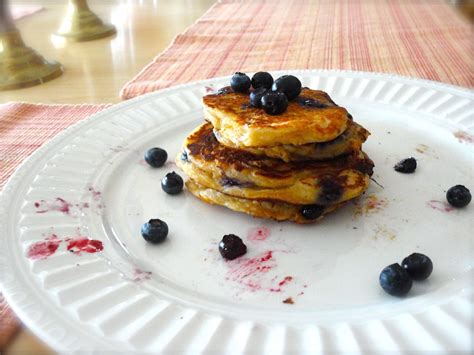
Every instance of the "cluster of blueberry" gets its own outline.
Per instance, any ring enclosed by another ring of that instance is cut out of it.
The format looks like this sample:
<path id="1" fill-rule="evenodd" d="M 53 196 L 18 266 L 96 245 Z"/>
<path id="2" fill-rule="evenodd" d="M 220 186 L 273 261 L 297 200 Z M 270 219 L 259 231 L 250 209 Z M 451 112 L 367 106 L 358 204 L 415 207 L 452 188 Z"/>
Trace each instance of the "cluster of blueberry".
<path id="1" fill-rule="evenodd" d="M 150 220 L 142 225 L 141 230 L 142 237 L 148 242 L 155 244 L 163 242 L 167 237 L 169 230 L 167 223 L 157 218 Z M 227 259 L 232 260 L 246 253 L 247 249 L 241 238 L 233 234 L 225 235 L 219 244 L 219 250 L 222 256 Z M 179 175 L 173 171 L 173 172 L 167 174 L 161 181 L 161 186 L 164 191 L 172 196 L 178 194 L 183 190 L 184 182 L 180 175 Z M 160 168 L 166 163 L 168 156 L 167 152 L 161 148 L 155 147 L 146 151 L 144 158 L 149 165 L 154 168 Z"/>
<path id="2" fill-rule="evenodd" d="M 382 288 L 391 295 L 398 296 L 406 295 L 410 290 L 412 286 L 412 280 L 421 281 L 429 277 L 433 269 L 432 261 L 425 255 L 418 253 L 414 253 L 402 260 L 402 265 L 396 263 L 388 266 L 383 269 L 379 277 L 379 281 Z M 464 185 L 456 185 L 447 190 L 446 196 L 448 203 L 454 207 L 459 208 L 467 206 L 471 200 L 471 193 Z M 395 164 L 394 170 L 401 173 L 408 174 L 414 173 L 417 167 L 417 162 L 415 158 L 411 157 L 402 160 Z"/>
<path id="3" fill-rule="evenodd" d="M 446 197 L 449 204 L 457 208 L 461 208 L 467 206 L 470 202 L 472 197 L 469 189 L 462 185 L 456 185 L 447 190 Z M 416 170 L 417 166 L 417 162 L 415 158 L 411 157 L 402 160 L 396 164 L 395 164 L 394 168 L 397 172 L 406 173 L 412 173 Z"/>
<path id="4" fill-rule="evenodd" d="M 265 112 L 271 115 L 278 115 L 286 111 L 288 106 L 288 102 L 298 97 L 302 89 L 302 85 L 299 79 L 292 75 L 284 75 L 274 81 L 272 76 L 267 72 L 258 72 L 253 75 L 251 79 L 245 74 L 237 71 L 232 77 L 230 83 L 234 92 L 247 93 L 253 88 L 250 92 L 250 106 L 257 108 L 263 108 Z"/>
<path id="5" fill-rule="evenodd" d="M 423 254 L 418 253 L 414 253 L 403 259 L 402 264 L 395 263 L 384 268 L 380 274 L 379 281 L 382 288 L 389 294 L 395 296 L 404 296 L 409 292 L 412 286 L 412 280 L 421 281 L 426 279 L 431 275 L 433 268 L 433 264 L 430 258 Z"/>
<path id="6" fill-rule="evenodd" d="M 281 114 L 287 109 L 288 101 L 297 98 L 301 91 L 301 83 L 298 78 L 290 75 L 283 76 L 274 81 L 272 76 L 266 72 L 258 72 L 251 79 L 245 74 L 238 72 L 231 78 L 231 87 L 235 92 L 248 93 L 250 89 L 250 102 L 251 106 L 264 109 L 266 113 L 273 115 Z M 382 288 L 391 295 L 398 296 L 406 295 L 411 289 L 413 280 L 419 281 L 427 279 L 432 274 L 433 264 L 428 256 L 418 253 L 414 253 L 402 260 L 401 265 L 397 263 L 388 266 L 381 271 L 379 281 Z M 219 252 L 225 259 L 232 260 L 247 253 L 247 248 L 241 238 L 233 234 L 224 235 L 219 244 Z M 168 225 L 160 219 L 151 219 L 141 227 L 141 234 L 145 240 L 154 244 L 163 242 L 168 234 Z M 453 206 L 459 208 L 467 206 L 471 200 L 471 193 L 464 185 L 457 185 L 450 188 L 446 194 L 447 201 Z M 162 189 L 167 193 L 173 195 L 179 194 L 183 189 L 184 181 L 175 171 L 167 174 L 161 181 Z M 163 149 L 155 147 L 148 150 L 145 154 L 145 160 L 151 167 L 158 168 L 164 165 L 168 157 L 167 152 Z M 398 173 L 413 173 L 417 167 L 417 162 L 415 158 L 411 157 L 397 163 L 394 168 Z M 321 213 L 320 211 L 309 208 L 302 212 L 310 216 Z"/>
<path id="7" fill-rule="evenodd" d="M 161 243 L 166 239 L 169 230 L 167 223 L 159 219 L 152 219 L 141 226 L 141 234 L 145 240 L 154 244 Z M 161 186 L 163 191 L 171 195 L 175 195 L 180 193 L 183 190 L 184 182 L 180 175 L 174 172 L 166 174 L 161 181 Z M 158 168 L 163 166 L 167 160 L 168 156 L 167 152 L 161 148 L 155 147 L 146 151 L 144 158 L 149 165 L 154 168 Z"/>
<path id="8" fill-rule="evenodd" d="M 167 223 L 157 218 L 150 220 L 142 225 L 141 230 L 142 237 L 148 242 L 155 244 L 163 242 L 167 237 L 169 230 Z M 220 254 L 225 258 L 231 260 L 243 255 L 246 253 L 247 249 L 241 238 L 233 234 L 225 235 L 219 244 Z M 179 175 L 173 171 L 173 172 L 167 174 L 161 181 L 161 186 L 164 191 L 172 196 L 178 194 L 183 190 L 184 182 L 180 175 Z M 161 148 L 155 147 L 146 151 L 144 158 L 149 165 L 154 168 L 160 168 L 166 163 L 168 156 L 167 152 Z"/>

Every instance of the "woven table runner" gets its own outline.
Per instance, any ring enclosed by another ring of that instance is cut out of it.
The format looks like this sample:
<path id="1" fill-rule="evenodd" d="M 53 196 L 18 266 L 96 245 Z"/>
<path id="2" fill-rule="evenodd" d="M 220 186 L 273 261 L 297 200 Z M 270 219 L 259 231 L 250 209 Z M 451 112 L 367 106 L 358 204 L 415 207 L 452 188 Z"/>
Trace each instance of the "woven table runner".
<path id="1" fill-rule="evenodd" d="M 347 0 L 293 1 L 287 0 L 261 1 L 250 0 L 246 1 L 221 1 L 216 4 L 191 27 L 176 37 L 170 47 L 160 54 L 120 91 L 122 98 L 127 99 L 162 88 L 190 81 L 229 75 L 236 71 L 251 72 L 262 70 L 297 69 L 337 69 L 393 73 L 468 87 L 474 87 L 473 68 L 472 34 L 470 25 L 455 8 L 444 0 Z"/>
<path id="2" fill-rule="evenodd" d="M 0 192 L 8 178 L 19 164 L 39 147 L 60 132 L 71 125 L 109 106 L 104 104 L 100 105 L 50 105 L 18 103 L 0 104 Z"/>

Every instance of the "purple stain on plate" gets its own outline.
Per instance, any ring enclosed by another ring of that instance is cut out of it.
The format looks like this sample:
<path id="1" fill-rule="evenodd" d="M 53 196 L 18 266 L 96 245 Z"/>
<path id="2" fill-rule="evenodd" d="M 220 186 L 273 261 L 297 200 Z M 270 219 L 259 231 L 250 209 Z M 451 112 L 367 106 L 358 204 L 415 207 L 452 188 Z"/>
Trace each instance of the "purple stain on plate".
<path id="1" fill-rule="evenodd" d="M 436 210 L 444 212 L 451 212 L 455 210 L 455 208 L 451 206 L 447 203 L 442 201 L 435 200 L 431 200 L 427 202 L 427 205 L 433 209 Z"/>
<path id="2" fill-rule="evenodd" d="M 133 281 L 137 282 L 151 279 L 152 272 L 150 271 L 145 271 L 141 269 L 137 268 L 136 267 L 133 271 Z"/>
<path id="3" fill-rule="evenodd" d="M 247 235 L 247 239 L 253 241 L 263 241 L 267 239 L 270 236 L 271 232 L 269 228 L 267 227 L 261 226 L 263 227 L 259 227 L 253 228 L 249 230 Z"/>
<path id="4" fill-rule="evenodd" d="M 58 197 L 56 199 L 52 201 L 42 200 L 35 202 L 34 205 L 36 209 L 36 213 L 45 213 L 53 211 L 56 211 L 61 212 L 67 215 L 70 215 L 70 210 L 73 205 L 62 198 Z"/>
<path id="5" fill-rule="evenodd" d="M 457 138 L 460 143 L 465 143 L 474 144 L 474 136 L 466 132 L 462 131 L 457 131 L 453 133 L 454 137 Z"/>

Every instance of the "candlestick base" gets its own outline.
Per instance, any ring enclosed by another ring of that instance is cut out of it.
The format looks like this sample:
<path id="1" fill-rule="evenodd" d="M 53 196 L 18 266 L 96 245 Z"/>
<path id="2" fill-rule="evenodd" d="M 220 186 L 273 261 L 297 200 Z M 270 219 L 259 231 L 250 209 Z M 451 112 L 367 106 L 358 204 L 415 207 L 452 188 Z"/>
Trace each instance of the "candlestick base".
<path id="1" fill-rule="evenodd" d="M 51 61 L 47 60 L 32 49 L 25 45 L 18 30 L 12 30 L 11 32 L 0 32 L 0 91 L 17 89 L 41 84 L 60 76 L 64 72 L 61 64 L 55 61 Z"/>
<path id="2" fill-rule="evenodd" d="M 93 40 L 110 36 L 115 34 L 116 32 L 115 26 L 105 23 L 94 13 L 88 8 L 86 1 L 70 1 L 67 14 L 59 29 L 55 34 L 68 40 L 77 42 Z"/>

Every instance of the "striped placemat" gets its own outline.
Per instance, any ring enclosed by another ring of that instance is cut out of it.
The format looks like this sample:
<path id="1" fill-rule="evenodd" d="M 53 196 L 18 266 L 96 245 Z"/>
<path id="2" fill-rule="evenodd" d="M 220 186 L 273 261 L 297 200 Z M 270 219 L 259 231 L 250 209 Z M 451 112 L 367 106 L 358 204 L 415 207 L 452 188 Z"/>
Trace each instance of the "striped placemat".
<path id="1" fill-rule="evenodd" d="M 17 319 L 0 293 L 0 353 L 4 349 L 9 340 L 15 333 L 18 328 L 19 323 Z"/>
<path id="2" fill-rule="evenodd" d="M 0 192 L 8 178 L 19 164 L 39 147 L 44 143 L 69 126 L 109 106 L 105 104 L 99 105 L 92 105 L 88 104 L 80 105 L 50 105 L 18 103 L 0 104 Z"/>
<path id="3" fill-rule="evenodd" d="M 121 97 L 126 99 L 166 87 L 195 80 L 228 75 L 236 71 L 251 72 L 262 70 L 297 69 L 337 69 L 393 73 L 469 87 L 474 87 L 473 68 L 472 34 L 470 25 L 452 5 L 442 0 L 317 0 L 233 1 L 219 1 L 192 26 L 182 34 L 177 36 L 167 50 L 160 54 L 121 90 Z"/>

